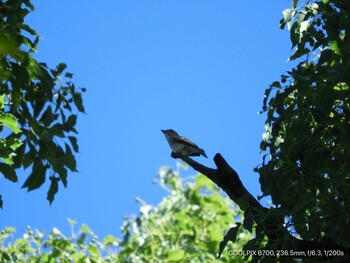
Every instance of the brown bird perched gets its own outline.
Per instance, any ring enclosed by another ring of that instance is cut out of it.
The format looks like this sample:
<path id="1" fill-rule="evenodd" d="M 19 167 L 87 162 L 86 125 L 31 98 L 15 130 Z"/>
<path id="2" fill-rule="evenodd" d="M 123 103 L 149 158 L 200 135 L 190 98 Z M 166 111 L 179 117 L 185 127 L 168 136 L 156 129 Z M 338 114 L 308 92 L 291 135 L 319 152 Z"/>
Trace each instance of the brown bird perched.
<path id="1" fill-rule="evenodd" d="M 207 158 L 207 156 L 203 149 L 200 148 L 194 143 L 188 139 L 182 136 L 178 135 L 178 133 L 171 129 L 167 129 L 169 130 L 161 130 L 164 134 L 173 152 L 176 153 L 186 156 L 198 156 L 202 155 Z"/>

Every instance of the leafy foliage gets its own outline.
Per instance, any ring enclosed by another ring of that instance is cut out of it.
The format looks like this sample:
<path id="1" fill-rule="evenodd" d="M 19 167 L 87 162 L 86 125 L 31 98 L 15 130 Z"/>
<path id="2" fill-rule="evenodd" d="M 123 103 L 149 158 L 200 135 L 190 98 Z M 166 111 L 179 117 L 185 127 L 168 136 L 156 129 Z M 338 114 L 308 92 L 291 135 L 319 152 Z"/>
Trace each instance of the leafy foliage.
<path id="1" fill-rule="evenodd" d="M 262 165 L 256 169 L 259 173 L 263 196 L 271 196 L 277 214 L 284 219 L 289 232 L 305 240 L 312 240 L 327 244 L 340 245 L 346 247 L 350 247 L 350 237 L 345 229 L 350 229 L 350 149 L 350 16 L 350 5 L 349 1 L 329 0 L 309 1 L 297 7 L 297 1 L 293 1 L 293 7 L 282 12 L 284 16 L 281 22 L 281 28 L 288 26 L 293 49 L 290 59 L 299 61 L 296 67 L 281 76 L 281 80 L 272 83 L 265 93 L 263 112 L 267 112 L 266 129 L 261 146 L 261 151 L 267 151 Z M 277 243 L 282 248 L 291 245 L 284 242 L 283 237 L 279 237 Z"/>
<path id="2" fill-rule="evenodd" d="M 30 191 L 41 187 L 49 174 L 51 183 L 48 193 L 47 199 L 52 202 L 57 191 L 59 180 L 66 188 L 68 171 L 77 172 L 74 152 L 78 152 L 77 138 L 73 135 L 77 133 L 75 127 L 77 118 L 76 111 L 84 112 L 84 108 L 81 93 L 70 80 L 73 74 L 65 72 L 66 64 L 60 63 L 55 69 L 51 69 L 44 63 L 40 63 L 33 58 L 32 53 L 36 52 L 40 37 L 38 33 L 28 25 L 24 23 L 24 19 L 27 14 L 34 10 L 34 6 L 27 0 L 12 0 L 8 1 L 0 1 L 0 114 L 0 131 L 2 135 L 0 139 L 0 172 L 7 179 L 13 182 L 18 182 L 16 170 L 25 168 L 31 170 L 22 187 Z M 2 200 L 0 194 L 0 207 L 2 207 Z"/>
<path id="3" fill-rule="evenodd" d="M 70 237 L 66 236 L 57 229 L 55 227 L 47 238 L 42 231 L 34 230 L 27 226 L 26 232 L 22 238 L 18 238 L 13 242 L 7 241 L 14 233 L 16 229 L 8 227 L 1 231 L 0 236 L 0 262 L 103 262 L 117 262 L 117 256 L 116 252 L 118 241 L 115 237 L 109 235 L 104 238 L 102 243 L 87 225 L 82 225 L 79 231 L 76 234 L 74 230 L 75 221 L 69 220 L 72 227 L 72 232 Z"/>
<path id="4" fill-rule="evenodd" d="M 215 260 L 224 234 L 228 231 L 228 226 L 234 226 L 234 221 L 241 220 L 242 215 L 238 208 L 228 199 L 223 197 L 219 189 L 203 175 L 198 175 L 193 183 L 188 182 L 184 185 L 178 174 L 169 168 L 165 167 L 160 169 L 158 183 L 170 193 L 156 208 L 139 200 L 143 205 L 140 210 L 140 216 L 127 218 L 122 228 L 124 239 L 121 244 L 122 251 L 119 256 L 120 262 L 151 262 L 154 258 L 159 262 L 209 262 Z M 234 233 L 237 238 L 235 243 L 230 242 L 222 256 L 217 262 L 230 262 L 234 256 L 229 251 L 242 251 L 242 245 L 252 236 L 241 228 Z M 244 258 L 236 256 L 234 262 L 244 262 Z"/>
<path id="5" fill-rule="evenodd" d="M 229 200 L 223 197 L 218 188 L 203 175 L 196 176 L 194 182 L 183 182 L 178 173 L 167 167 L 162 167 L 159 172 L 159 180 L 156 182 L 170 193 L 156 206 L 152 206 L 139 199 L 138 200 L 141 204 L 139 216 L 131 216 L 126 218 L 122 226 L 123 240 L 118 239 L 110 235 L 105 237 L 102 242 L 86 225 L 82 225 L 76 234 L 74 230 L 75 221 L 69 220 L 72 227 L 71 237 L 66 237 L 58 229 L 54 229 L 47 238 L 42 231 L 32 231 L 29 227 L 24 236 L 11 243 L 10 238 L 14 231 L 14 228 L 6 228 L 0 232 L 0 262 L 156 262 L 197 262 L 210 262 L 215 260 L 223 233 L 228 232 L 221 251 L 222 255 L 220 259 L 214 262 L 229 262 L 233 259 L 237 262 L 245 262 L 243 256 L 234 255 L 233 250 L 237 254 L 242 251 L 242 245 L 251 238 L 251 234 L 238 227 L 234 227 L 229 232 L 226 226 L 233 225 L 234 220 L 240 220 L 242 216 L 237 207 Z M 230 242 L 224 251 L 224 246 L 230 240 L 235 242 Z"/>

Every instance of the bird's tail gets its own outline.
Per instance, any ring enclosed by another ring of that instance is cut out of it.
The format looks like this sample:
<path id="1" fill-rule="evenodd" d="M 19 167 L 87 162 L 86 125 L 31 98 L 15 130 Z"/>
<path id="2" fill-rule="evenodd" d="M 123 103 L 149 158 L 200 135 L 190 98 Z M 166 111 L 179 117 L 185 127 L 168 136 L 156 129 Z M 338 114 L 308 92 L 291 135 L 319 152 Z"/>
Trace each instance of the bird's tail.
<path id="1" fill-rule="evenodd" d="M 199 150 L 201 151 L 200 154 L 202 155 L 206 158 L 208 158 L 204 150 L 202 149 Z"/>

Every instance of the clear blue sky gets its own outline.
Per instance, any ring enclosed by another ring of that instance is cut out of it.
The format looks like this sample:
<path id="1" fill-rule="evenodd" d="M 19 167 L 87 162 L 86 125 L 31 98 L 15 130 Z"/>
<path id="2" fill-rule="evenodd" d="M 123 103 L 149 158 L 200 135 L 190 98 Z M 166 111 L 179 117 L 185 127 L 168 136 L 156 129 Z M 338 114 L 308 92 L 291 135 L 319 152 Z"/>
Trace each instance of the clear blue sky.
<path id="1" fill-rule="evenodd" d="M 28 193 L 20 188 L 26 178 L 22 177 L 17 184 L 1 179 L 1 191 L 4 201 L 4 208 L 0 213 L 0 228 L 7 226 L 16 227 L 18 234 L 22 235 L 27 225 L 49 232 L 54 226 L 69 234 L 68 217 L 89 225 L 100 238 L 108 234 L 120 236 L 120 228 L 124 215 L 138 214 L 139 204 L 134 201 L 137 196 L 155 206 L 166 193 L 152 182 L 161 166 L 166 165 L 176 168 L 176 161 L 170 157 L 170 149 L 160 129 L 172 128 L 194 141 L 205 150 L 209 158 L 197 158 L 209 167 L 214 167 L 212 158 L 219 151 L 239 174 L 245 185 L 256 197 L 260 192 L 258 176 L 252 169 L 263 160 L 258 148 L 264 129 L 265 116 L 259 116 L 265 88 L 291 66 L 286 63 L 290 50 L 289 33 L 278 28 L 283 9 L 291 7 L 290 1 L 174 0 L 145 0 L 53 1 L 33 1 L 37 11 L 29 15 L 27 22 L 43 36 L 36 59 L 53 67 L 60 62 L 67 62 L 69 71 L 74 73 L 74 81 L 77 86 L 88 88 L 83 98 L 87 115 L 79 115 L 78 122 L 80 152 L 77 156 L 79 173 L 68 175 L 68 188 L 61 187 L 51 207 L 46 199 L 48 182 L 39 190 Z M 190 168 L 185 174 L 196 174 Z"/>

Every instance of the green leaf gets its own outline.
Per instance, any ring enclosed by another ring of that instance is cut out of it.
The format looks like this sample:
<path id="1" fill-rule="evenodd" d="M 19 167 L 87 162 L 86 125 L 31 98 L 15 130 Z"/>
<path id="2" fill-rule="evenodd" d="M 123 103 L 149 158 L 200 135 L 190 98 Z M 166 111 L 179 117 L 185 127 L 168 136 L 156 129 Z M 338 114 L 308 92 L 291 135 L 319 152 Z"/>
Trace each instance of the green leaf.
<path id="1" fill-rule="evenodd" d="M 9 165 L 4 163 L 0 163 L 0 171 L 4 176 L 7 179 L 13 182 L 17 182 L 18 180 L 17 176 L 12 166 Z"/>
<path id="2" fill-rule="evenodd" d="M 168 255 L 167 258 L 167 262 L 183 262 L 183 259 L 185 255 L 185 251 L 182 249 L 174 249 L 176 250 L 171 250 Z"/>
<path id="3" fill-rule="evenodd" d="M 79 111 L 85 113 L 85 109 L 84 109 L 82 97 L 81 93 L 77 93 L 76 91 L 73 96 L 74 102 Z"/>
<path id="4" fill-rule="evenodd" d="M 295 53 L 291 56 L 290 55 L 289 61 L 291 61 L 301 57 L 305 55 L 310 53 L 310 50 L 307 48 L 298 48 Z"/>
<path id="5" fill-rule="evenodd" d="M 114 236 L 110 235 L 106 235 L 108 236 L 104 237 L 103 244 L 104 248 L 105 247 L 113 245 L 117 245 L 118 243 L 118 241 Z"/>
<path id="6" fill-rule="evenodd" d="M 202 188 L 211 184 L 213 183 L 206 177 L 206 176 L 202 174 L 198 174 L 195 179 L 195 185 L 197 189 L 202 189 Z"/>
<path id="7" fill-rule="evenodd" d="M 72 171 L 77 171 L 76 166 L 77 166 L 75 158 L 73 154 L 72 153 L 71 149 L 67 143 L 65 143 L 65 150 L 66 150 L 64 159 L 65 163 L 64 161 L 65 166 L 69 168 Z"/>
<path id="8" fill-rule="evenodd" d="M 72 227 L 77 224 L 77 221 L 73 219 L 69 218 L 67 218 L 67 220 L 71 226 Z"/>
<path id="9" fill-rule="evenodd" d="M 86 233 L 82 233 L 76 242 L 78 244 L 76 245 L 82 246 L 84 244 L 87 237 Z"/>
<path id="10" fill-rule="evenodd" d="M 280 24 L 280 28 L 283 29 L 284 29 L 285 26 L 287 22 L 291 21 L 292 20 L 292 16 L 294 12 L 293 9 L 286 9 L 282 11 L 283 17 L 283 19 L 281 19 Z M 288 30 L 290 30 L 290 23 L 288 23 Z"/>
<path id="11" fill-rule="evenodd" d="M 54 88 L 55 84 L 55 80 L 50 74 L 45 63 L 39 63 L 38 65 L 37 63 L 38 76 L 41 85 L 42 91 L 49 94 L 52 93 L 52 89 Z M 48 98 L 50 99 L 53 97 L 51 96 Z"/>
<path id="12" fill-rule="evenodd" d="M 31 34 L 32 35 L 38 35 L 38 33 L 33 29 L 29 26 L 25 24 L 20 24 L 19 27 L 24 30 Z"/>
<path id="13" fill-rule="evenodd" d="M 2 110 L 4 109 L 5 105 L 5 95 L 0 95 L 0 109 L 2 114 L 3 111 Z"/>
<path id="14" fill-rule="evenodd" d="M 341 51 L 336 40 L 332 40 L 331 42 L 330 40 L 330 47 L 336 54 L 341 55 Z"/>
<path id="15" fill-rule="evenodd" d="M 30 77 L 27 68 L 23 67 L 24 66 L 19 65 L 16 63 L 12 62 L 11 64 L 10 62 L 13 72 L 15 78 L 18 83 L 22 83 L 25 85 L 27 85 L 29 83 Z"/>
<path id="16" fill-rule="evenodd" d="M 334 52 L 330 49 L 326 49 L 322 51 L 320 57 L 318 61 L 318 64 L 321 65 L 327 62 L 327 64 L 330 64 L 333 60 L 333 56 Z"/>
<path id="17" fill-rule="evenodd" d="M 299 42 L 300 38 L 299 29 L 299 25 L 296 23 L 295 23 L 291 26 L 290 33 L 290 37 L 292 44 L 292 48 L 294 48 Z"/>
<path id="18" fill-rule="evenodd" d="M 69 79 L 73 78 L 73 73 L 67 72 L 66 71 L 65 76 L 67 78 L 71 78 Z"/>
<path id="19" fill-rule="evenodd" d="M 0 232 L 0 240 L 8 238 L 10 235 L 16 232 L 16 229 L 12 227 L 5 227 L 5 229 L 1 231 Z M 1 196 L 0 194 L 0 198 L 1 200 Z"/>
<path id="20" fill-rule="evenodd" d="M 298 0 L 293 0 L 292 3 L 292 7 L 294 10 L 297 6 Z"/>
<path id="21" fill-rule="evenodd" d="M 63 71 L 67 68 L 67 64 L 63 63 L 59 63 L 56 68 L 56 73 L 57 75 L 61 75 Z"/>
<path id="22" fill-rule="evenodd" d="M 54 170 L 59 174 L 60 179 L 61 179 L 64 186 L 65 187 L 67 187 L 67 169 L 60 164 L 54 166 Z"/>
<path id="23" fill-rule="evenodd" d="M 32 169 L 32 172 L 26 180 L 23 185 L 22 188 L 26 188 L 27 186 L 28 191 L 31 191 L 38 188 L 45 182 L 45 178 L 46 172 L 47 167 L 43 165 L 43 164 L 40 160 L 39 162 L 35 162 Z"/>
<path id="24" fill-rule="evenodd" d="M 97 257 L 101 254 L 100 253 L 97 247 L 93 245 L 89 245 L 87 248 L 87 249 L 91 254 L 92 256 Z"/>
<path id="25" fill-rule="evenodd" d="M 77 115 L 73 114 L 69 116 L 67 120 L 64 124 L 65 131 L 71 131 L 74 126 L 76 125 Z"/>
<path id="26" fill-rule="evenodd" d="M 12 150 L 16 150 L 18 148 L 24 143 L 17 138 L 11 137 L 11 138 L 7 140 L 7 143 Z"/>
<path id="27" fill-rule="evenodd" d="M 13 167 L 16 169 L 22 166 L 25 152 L 26 144 L 21 142 L 21 143 L 20 147 L 17 148 L 14 156 L 12 157 L 13 161 Z"/>
<path id="28" fill-rule="evenodd" d="M 300 23 L 300 33 L 304 33 L 302 32 L 307 31 L 309 24 L 310 21 L 307 20 Z"/>
<path id="29" fill-rule="evenodd" d="M 36 157 L 36 154 L 35 149 L 30 149 L 29 152 L 25 153 L 23 157 L 23 168 L 25 169 L 29 167 L 34 161 Z"/>
<path id="30" fill-rule="evenodd" d="M 21 130 L 18 126 L 18 123 L 16 118 L 11 114 L 7 113 L 4 113 L 0 115 L 0 123 L 1 123 L 9 128 L 16 134 L 17 134 L 22 131 Z"/>
<path id="31" fill-rule="evenodd" d="M 223 251 L 229 241 L 232 241 L 234 243 L 236 240 L 238 231 L 241 225 L 240 223 L 236 223 L 236 226 L 229 229 L 229 230 L 226 235 L 225 235 L 223 240 L 220 242 L 218 256 L 217 254 L 217 259 L 219 259 L 220 258 Z"/>
<path id="32" fill-rule="evenodd" d="M 71 260 L 73 260 L 73 262 L 89 262 L 86 258 L 86 254 L 83 252 L 77 251 L 79 252 L 74 252 L 70 257 Z M 87 260 L 84 260 L 85 259 Z"/>
<path id="33" fill-rule="evenodd" d="M 80 229 L 81 232 L 90 233 L 88 234 L 93 234 L 93 232 L 86 224 L 82 224 L 81 228 Z"/>
<path id="34" fill-rule="evenodd" d="M 53 114 L 51 106 L 49 105 L 46 109 L 42 115 L 40 119 L 40 123 L 41 122 L 43 123 L 45 127 L 48 127 L 52 122 L 56 120 L 58 116 L 54 115 Z"/>
<path id="35" fill-rule="evenodd" d="M 209 235 L 209 240 L 215 240 L 220 241 L 218 240 L 222 239 L 222 233 L 220 224 L 216 223 L 212 223 L 209 228 L 209 232 L 208 235 L 209 233 L 208 237 Z"/>
<path id="36" fill-rule="evenodd" d="M 2 262 L 11 262 L 11 258 L 10 254 L 4 251 L 2 252 L 0 252 L 0 258 L 5 261 Z M 2 207 L 2 202 L 1 204 L 1 209 Z"/>
<path id="37" fill-rule="evenodd" d="M 59 178 L 58 178 L 51 176 L 50 178 L 51 182 L 50 187 L 47 194 L 47 200 L 49 201 L 50 205 L 51 205 L 54 199 L 55 195 L 58 191 L 58 184 Z"/>
<path id="38" fill-rule="evenodd" d="M 28 52 L 37 52 L 36 48 L 33 42 L 28 38 L 24 37 L 23 39 L 23 43 L 28 47 L 29 47 L 30 51 Z"/>
<path id="39" fill-rule="evenodd" d="M 77 138 L 73 136 L 68 136 L 68 138 L 72 146 L 74 151 L 77 152 L 79 152 L 79 148 L 77 142 Z"/>

